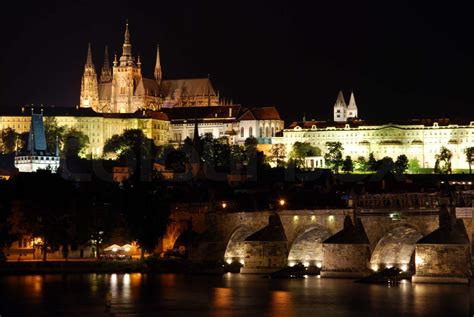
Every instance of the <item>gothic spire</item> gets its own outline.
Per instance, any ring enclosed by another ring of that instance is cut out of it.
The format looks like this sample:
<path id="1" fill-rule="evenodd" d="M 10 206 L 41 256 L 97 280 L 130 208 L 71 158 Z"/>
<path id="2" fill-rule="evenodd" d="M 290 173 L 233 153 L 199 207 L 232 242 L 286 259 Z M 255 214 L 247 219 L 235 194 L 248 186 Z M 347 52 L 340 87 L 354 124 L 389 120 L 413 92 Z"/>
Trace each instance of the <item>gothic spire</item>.
<path id="1" fill-rule="evenodd" d="M 86 62 L 85 67 L 92 67 L 92 68 L 94 67 L 92 59 L 91 46 L 90 41 L 88 44 L 88 49 Z"/>
<path id="2" fill-rule="evenodd" d="M 156 59 L 155 68 L 154 72 L 155 80 L 160 83 L 162 79 L 162 73 L 161 69 L 160 56 L 159 45 L 157 45 L 157 50 Z"/>
<path id="3" fill-rule="evenodd" d="M 128 19 L 126 22 L 126 27 L 125 31 L 122 55 L 120 58 L 121 65 L 126 65 L 130 62 L 133 62 L 132 53 L 132 47 L 130 39 L 130 35 L 128 23 Z"/>
<path id="4" fill-rule="evenodd" d="M 105 46 L 104 58 L 104 62 L 101 71 L 100 82 L 103 83 L 107 83 L 112 81 L 112 74 L 110 66 L 108 50 L 108 48 L 109 47 Z"/>

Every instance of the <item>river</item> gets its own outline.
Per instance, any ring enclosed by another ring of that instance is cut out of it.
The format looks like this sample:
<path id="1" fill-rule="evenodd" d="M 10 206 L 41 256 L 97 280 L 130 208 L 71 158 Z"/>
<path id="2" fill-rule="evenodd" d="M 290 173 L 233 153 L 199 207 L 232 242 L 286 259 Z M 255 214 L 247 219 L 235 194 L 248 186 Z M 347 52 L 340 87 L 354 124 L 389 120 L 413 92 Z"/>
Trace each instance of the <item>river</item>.
<path id="1" fill-rule="evenodd" d="M 397 316 L 470 316 L 471 302 L 470 295 L 471 287 L 459 285 L 439 285 L 402 283 L 398 286 L 357 284 L 350 280 L 340 279 L 321 279 L 317 277 L 309 277 L 305 279 L 281 280 L 269 280 L 259 276 L 228 273 L 222 276 L 196 276 L 171 274 L 151 275 L 133 273 L 129 274 L 92 274 L 0 276 L 0 316 L 144 316 L 212 316 L 221 317 L 246 316 Z M 112 295 L 112 304 L 110 310 L 105 310 L 105 296 L 110 291 Z"/>

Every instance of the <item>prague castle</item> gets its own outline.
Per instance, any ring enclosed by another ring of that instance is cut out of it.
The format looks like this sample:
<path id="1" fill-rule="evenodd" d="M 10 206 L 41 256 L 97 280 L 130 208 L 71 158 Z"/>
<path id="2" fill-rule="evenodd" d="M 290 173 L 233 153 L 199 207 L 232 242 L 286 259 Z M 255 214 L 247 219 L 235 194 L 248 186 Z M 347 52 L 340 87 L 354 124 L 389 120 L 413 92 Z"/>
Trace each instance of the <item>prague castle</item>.
<path id="1" fill-rule="evenodd" d="M 206 106 L 217 106 L 219 102 L 219 97 L 208 78 L 163 80 L 160 58 L 159 46 L 157 47 L 154 79 L 142 77 L 142 71 L 140 57 L 135 58 L 132 53 L 132 46 L 128 22 L 125 29 L 124 42 L 120 59 L 115 53 L 112 69 L 110 65 L 108 51 L 106 46 L 103 64 L 99 78 L 92 59 L 92 51 L 89 44 L 81 85 L 80 102 L 80 107 L 91 108 L 96 112 L 111 113 L 132 113 L 140 109 L 158 110 L 162 108 Z"/>

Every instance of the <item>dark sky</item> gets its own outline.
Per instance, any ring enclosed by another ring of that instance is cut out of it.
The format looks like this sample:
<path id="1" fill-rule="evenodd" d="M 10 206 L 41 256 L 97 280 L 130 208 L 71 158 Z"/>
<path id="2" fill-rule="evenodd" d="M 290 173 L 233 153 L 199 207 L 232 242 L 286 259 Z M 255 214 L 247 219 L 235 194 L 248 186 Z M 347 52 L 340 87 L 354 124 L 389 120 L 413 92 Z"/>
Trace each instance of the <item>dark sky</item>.
<path id="1" fill-rule="evenodd" d="M 360 1 L 196 1 L 50 1 L 17 1 L 0 12 L 0 107 L 27 104 L 73 106 L 78 104 L 81 79 L 88 41 L 92 44 L 94 59 L 98 72 L 102 63 L 104 45 L 108 43 L 110 52 L 121 51 L 125 18 L 129 19 L 134 53 L 141 53 L 144 74 L 151 77 L 153 73 L 156 43 L 160 44 L 164 78 L 194 77 L 211 75 L 214 84 L 222 95 L 246 106 L 276 105 L 288 123 L 306 114 L 306 118 L 326 119 L 331 117 L 332 107 L 339 89 L 343 89 L 347 99 L 351 90 L 355 91 L 361 117 L 365 119 L 384 119 L 416 117 L 473 117 L 474 35 L 474 20 L 469 2 L 442 1 L 438 4 L 431 2 L 375 1 L 371 3 Z"/>

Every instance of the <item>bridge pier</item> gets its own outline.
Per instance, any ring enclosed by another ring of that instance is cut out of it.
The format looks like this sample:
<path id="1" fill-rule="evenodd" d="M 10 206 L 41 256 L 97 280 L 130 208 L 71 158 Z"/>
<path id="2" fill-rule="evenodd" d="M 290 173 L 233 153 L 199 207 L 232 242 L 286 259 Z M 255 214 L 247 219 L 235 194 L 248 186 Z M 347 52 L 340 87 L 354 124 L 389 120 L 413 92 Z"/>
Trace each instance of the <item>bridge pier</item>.
<path id="1" fill-rule="evenodd" d="M 363 226 L 360 220 L 357 220 L 355 226 L 350 217 L 346 216 L 343 229 L 323 242 L 323 260 L 321 273 L 321 277 L 343 277 L 350 278 L 367 276 L 370 272 L 368 268 L 370 257 L 370 251 L 369 242 Z"/>

